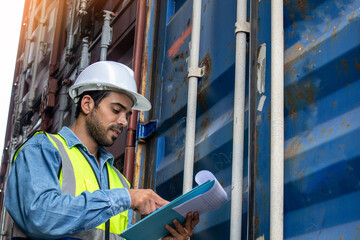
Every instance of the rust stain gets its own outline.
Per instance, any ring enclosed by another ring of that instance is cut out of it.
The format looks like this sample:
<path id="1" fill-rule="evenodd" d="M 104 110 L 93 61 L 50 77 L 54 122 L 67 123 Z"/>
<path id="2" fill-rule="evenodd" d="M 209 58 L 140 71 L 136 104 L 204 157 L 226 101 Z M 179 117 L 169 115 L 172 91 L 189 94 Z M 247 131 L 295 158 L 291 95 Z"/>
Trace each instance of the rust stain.
<path id="1" fill-rule="evenodd" d="M 341 66 L 342 64 L 343 68 L 348 69 L 348 67 L 347 63 L 345 59 L 342 59 L 341 62 Z"/>
<path id="2" fill-rule="evenodd" d="M 304 45 L 299 42 L 298 42 L 292 46 L 287 50 L 286 51 L 287 57 L 285 63 L 285 72 L 287 68 L 288 69 L 289 65 L 288 67 L 289 63 L 290 63 L 300 56 L 303 51 L 304 51 L 305 47 Z"/>
<path id="3" fill-rule="evenodd" d="M 141 181 L 142 183 L 144 182 L 140 178 L 141 162 L 143 146 L 144 146 L 143 144 L 139 144 L 138 149 L 136 152 L 135 164 L 134 175 L 134 180 L 133 187 L 136 189 L 138 189 L 140 185 Z M 144 175 L 143 176 L 144 178 Z"/>
<path id="4" fill-rule="evenodd" d="M 318 90 L 318 89 L 312 82 L 308 81 L 309 82 L 298 83 L 300 84 L 294 84 L 290 86 L 285 89 L 285 105 L 288 110 L 289 110 L 289 114 L 291 118 L 291 120 L 295 119 L 297 116 L 298 108 L 300 108 L 303 106 L 311 105 L 315 103 L 315 95 Z"/>
<path id="5" fill-rule="evenodd" d="M 307 38 L 307 42 L 311 40 L 312 38 L 313 40 L 313 36 L 311 36 Z"/>
<path id="6" fill-rule="evenodd" d="M 357 57 L 354 58 L 355 62 L 355 67 L 359 72 L 360 70 L 360 64 Z"/>
<path id="7" fill-rule="evenodd" d="M 348 122 L 347 127 L 350 127 L 351 124 L 349 123 Z"/>
<path id="8" fill-rule="evenodd" d="M 300 11 L 302 11 L 306 9 L 307 7 L 308 9 L 308 4 L 307 0 L 296 0 L 296 2 Z"/>
<path id="9" fill-rule="evenodd" d="M 295 33 L 295 31 L 291 31 L 289 35 L 290 35 L 290 38 L 292 38 L 294 33 Z"/>
<path id="10" fill-rule="evenodd" d="M 294 68 L 291 68 L 290 73 L 293 77 L 296 73 Z"/>
<path id="11" fill-rule="evenodd" d="M 182 31 L 181 35 L 170 48 L 168 51 L 168 57 L 172 57 L 176 55 L 180 48 L 184 43 L 185 39 L 191 34 L 192 25 L 191 25 L 184 31 Z"/>
<path id="12" fill-rule="evenodd" d="M 297 112 L 295 109 L 291 109 L 290 112 L 290 119 L 293 120 L 297 117 L 298 113 Z"/>
<path id="13" fill-rule="evenodd" d="M 347 18 L 348 22 L 352 21 L 356 16 L 357 10 L 354 12 Z"/>
<path id="14" fill-rule="evenodd" d="M 336 36 L 337 32 L 337 30 L 336 32 L 337 28 L 336 24 L 333 28 L 332 34 L 330 35 L 335 36 Z"/>
<path id="15" fill-rule="evenodd" d="M 289 15 L 291 19 L 291 20 L 295 20 L 295 16 L 294 13 L 290 13 L 290 15 Z"/>
<path id="16" fill-rule="evenodd" d="M 345 118 L 341 124 L 341 127 L 343 127 L 346 121 L 346 120 Z"/>
<path id="17" fill-rule="evenodd" d="M 297 154 L 299 150 L 302 145 L 301 140 L 302 139 L 298 137 L 294 137 L 286 148 L 284 154 L 284 158 L 287 159 L 291 157 L 292 160 L 295 160 Z"/>
<path id="18" fill-rule="evenodd" d="M 172 60 L 173 63 L 175 63 L 180 59 L 185 59 L 186 54 L 187 56 L 187 50 L 186 53 L 183 53 L 183 52 L 179 54 L 176 55 Z"/>
<path id="19" fill-rule="evenodd" d="M 326 128 L 325 126 L 321 133 L 322 136 L 325 132 L 326 130 Z"/>
<path id="20" fill-rule="evenodd" d="M 209 123 L 210 123 L 210 119 L 211 118 L 207 117 L 201 122 L 200 126 L 201 124 L 201 128 L 207 128 Z"/>
<path id="21" fill-rule="evenodd" d="M 337 102 L 336 100 L 333 104 L 334 107 L 337 107 Z"/>
<path id="22" fill-rule="evenodd" d="M 208 108 L 206 100 L 206 89 L 210 84 L 210 77 L 212 69 L 212 60 L 210 55 L 208 51 L 207 53 L 201 60 L 201 66 L 204 66 L 205 68 L 205 74 L 200 83 L 199 90 L 199 97 L 198 99 L 200 104 L 206 109 Z"/>
<path id="23" fill-rule="evenodd" d="M 333 130 L 333 128 L 330 128 L 328 132 L 328 137 L 330 135 Z"/>
<path id="24" fill-rule="evenodd" d="M 310 141 L 311 142 L 313 142 L 314 138 L 311 134 L 309 135 Z"/>
<path id="25" fill-rule="evenodd" d="M 331 24 L 330 22 L 326 28 L 325 28 L 324 32 L 326 33 L 329 29 L 331 25 Z"/>
<path id="26" fill-rule="evenodd" d="M 176 101 L 178 96 L 177 91 L 178 93 L 178 88 L 176 88 L 175 93 L 171 100 L 171 101 L 173 105 Z"/>

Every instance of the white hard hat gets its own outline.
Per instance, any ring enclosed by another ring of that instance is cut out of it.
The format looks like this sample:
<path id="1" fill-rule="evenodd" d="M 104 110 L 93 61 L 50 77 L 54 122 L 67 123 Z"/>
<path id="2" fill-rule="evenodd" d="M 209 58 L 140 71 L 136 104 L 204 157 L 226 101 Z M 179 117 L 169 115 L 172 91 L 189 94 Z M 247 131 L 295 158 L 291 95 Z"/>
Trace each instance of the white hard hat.
<path id="1" fill-rule="evenodd" d="M 108 90 L 123 93 L 130 97 L 134 102 L 132 109 L 143 111 L 147 111 L 151 109 L 151 103 L 143 96 L 137 93 L 137 88 L 136 83 L 134 77 L 134 72 L 130 68 L 123 64 L 117 62 L 109 61 L 101 61 L 93 64 L 84 69 L 81 73 L 77 78 L 74 84 L 70 87 L 69 92 L 70 97 L 76 102 L 76 98 L 86 91 L 103 90 Z"/>

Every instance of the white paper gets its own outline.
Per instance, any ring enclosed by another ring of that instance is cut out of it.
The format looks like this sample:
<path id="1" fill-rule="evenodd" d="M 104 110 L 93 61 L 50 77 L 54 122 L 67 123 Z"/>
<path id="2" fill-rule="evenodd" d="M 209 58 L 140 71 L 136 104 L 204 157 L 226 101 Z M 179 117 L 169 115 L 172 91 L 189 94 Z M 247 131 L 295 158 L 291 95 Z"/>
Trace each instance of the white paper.
<path id="1" fill-rule="evenodd" d="M 173 209 L 181 215 L 185 217 L 188 212 L 193 212 L 197 211 L 200 215 L 203 213 L 217 209 L 223 205 L 227 201 L 228 197 L 225 191 L 212 173 L 208 171 L 204 170 L 197 173 L 195 177 L 195 181 L 199 185 L 209 180 L 215 180 L 213 187 L 208 191 L 177 206 Z"/>

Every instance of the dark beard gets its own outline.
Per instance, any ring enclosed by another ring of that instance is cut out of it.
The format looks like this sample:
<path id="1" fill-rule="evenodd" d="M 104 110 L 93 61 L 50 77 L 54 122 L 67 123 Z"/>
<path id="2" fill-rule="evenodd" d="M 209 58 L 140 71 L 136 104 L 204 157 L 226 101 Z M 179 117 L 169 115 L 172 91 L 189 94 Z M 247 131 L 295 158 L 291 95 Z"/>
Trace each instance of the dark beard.
<path id="1" fill-rule="evenodd" d="M 95 114 L 96 110 L 97 109 L 93 109 L 90 114 L 86 119 L 86 124 L 89 135 L 92 137 L 99 146 L 110 147 L 108 146 L 112 146 L 116 139 L 115 135 L 111 137 L 111 140 L 107 139 L 107 131 L 113 129 L 117 129 L 121 131 L 122 131 L 122 127 L 120 126 L 112 125 L 108 128 L 103 127 L 97 116 L 97 114 Z"/>

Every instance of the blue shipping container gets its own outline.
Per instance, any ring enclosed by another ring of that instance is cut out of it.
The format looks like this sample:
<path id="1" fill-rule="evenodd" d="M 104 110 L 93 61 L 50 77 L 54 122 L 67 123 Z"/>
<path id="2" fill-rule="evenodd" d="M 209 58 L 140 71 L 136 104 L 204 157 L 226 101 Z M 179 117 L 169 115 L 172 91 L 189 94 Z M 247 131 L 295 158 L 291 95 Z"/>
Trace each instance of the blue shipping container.
<path id="1" fill-rule="evenodd" d="M 317 1 L 313 0 L 285 0 L 284 4 L 285 66 L 285 114 L 285 180 L 284 239 L 358 239 L 360 235 L 360 143 L 360 96 L 360 0 Z M 182 191 L 188 84 L 187 74 L 192 22 L 192 0 L 174 1 L 159 1 L 153 9 L 158 15 L 158 20 L 151 30 L 158 35 L 152 43 L 155 51 L 151 52 L 157 69 L 148 70 L 147 75 L 154 74 L 152 92 L 154 109 L 151 113 L 151 118 L 158 121 L 156 135 L 149 141 L 150 157 L 157 160 L 152 175 L 156 191 L 162 196 L 170 200 L 180 195 Z M 205 76 L 199 79 L 198 89 L 194 173 L 204 169 L 212 171 L 231 197 L 232 144 L 235 61 L 235 40 L 234 27 L 236 20 L 236 1 L 211 0 L 202 2 L 201 38 L 200 43 L 200 64 L 206 67 Z M 248 18 L 252 28 L 248 40 L 245 127 L 244 174 L 242 222 L 242 239 L 269 239 L 270 211 L 270 85 L 271 27 L 270 14 L 271 0 L 248 1 Z M 203 215 L 192 239 L 228 239 L 230 230 L 230 199 L 221 209 Z"/>

